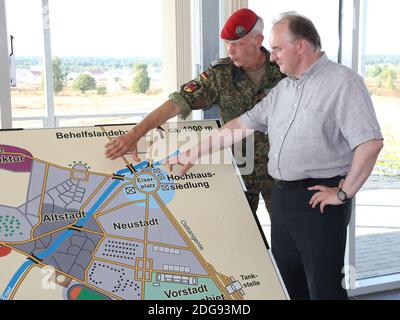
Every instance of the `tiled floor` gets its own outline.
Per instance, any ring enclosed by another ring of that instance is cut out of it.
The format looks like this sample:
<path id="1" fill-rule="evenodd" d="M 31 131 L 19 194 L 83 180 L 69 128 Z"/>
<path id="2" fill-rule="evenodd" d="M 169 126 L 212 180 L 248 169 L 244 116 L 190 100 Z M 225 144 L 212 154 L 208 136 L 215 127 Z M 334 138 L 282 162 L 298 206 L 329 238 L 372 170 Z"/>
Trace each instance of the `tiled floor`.
<path id="1" fill-rule="evenodd" d="M 356 262 L 357 278 L 370 278 L 380 275 L 391 274 L 400 272 L 400 183 L 400 177 L 391 177 L 371 176 L 360 192 L 357 194 L 356 203 L 356 217 L 355 221 L 356 227 Z"/>
<path id="2" fill-rule="evenodd" d="M 356 259 L 357 277 L 360 278 L 370 277 L 400 272 L 400 231 L 386 233 L 365 235 L 357 237 L 356 246 Z"/>
<path id="3" fill-rule="evenodd" d="M 360 236 L 357 236 L 357 276 L 369 276 L 387 274 L 400 271 L 400 231 L 390 232 L 374 234 L 368 234 L 368 232 Z M 353 300 L 400 300 L 400 289 L 388 291 L 352 297 L 350 298 Z M 267 240 L 270 245 L 270 221 L 269 216 L 263 202 L 261 200 L 258 208 L 257 215 Z"/>

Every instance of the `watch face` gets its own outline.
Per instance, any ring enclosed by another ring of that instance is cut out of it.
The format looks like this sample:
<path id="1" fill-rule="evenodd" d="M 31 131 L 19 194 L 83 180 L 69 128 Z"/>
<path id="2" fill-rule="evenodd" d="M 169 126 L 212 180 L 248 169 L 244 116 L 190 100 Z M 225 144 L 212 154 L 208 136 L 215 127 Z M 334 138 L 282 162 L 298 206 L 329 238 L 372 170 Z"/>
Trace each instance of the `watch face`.
<path id="1" fill-rule="evenodd" d="M 345 193 L 346 192 L 344 192 L 341 190 L 339 190 L 337 194 L 338 199 L 343 202 L 346 201 L 347 197 Z"/>

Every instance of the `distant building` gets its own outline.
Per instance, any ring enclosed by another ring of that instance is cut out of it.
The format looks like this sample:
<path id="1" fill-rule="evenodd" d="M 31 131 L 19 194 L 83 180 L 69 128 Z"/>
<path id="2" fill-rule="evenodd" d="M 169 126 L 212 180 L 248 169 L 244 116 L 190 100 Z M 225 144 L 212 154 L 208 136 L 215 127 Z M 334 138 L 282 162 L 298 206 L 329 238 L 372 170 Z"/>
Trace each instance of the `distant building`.
<path id="1" fill-rule="evenodd" d="M 104 72 L 100 70 L 87 70 L 89 71 L 85 71 L 84 74 L 88 74 L 89 75 L 95 79 L 97 80 L 106 78 L 104 76 Z"/>

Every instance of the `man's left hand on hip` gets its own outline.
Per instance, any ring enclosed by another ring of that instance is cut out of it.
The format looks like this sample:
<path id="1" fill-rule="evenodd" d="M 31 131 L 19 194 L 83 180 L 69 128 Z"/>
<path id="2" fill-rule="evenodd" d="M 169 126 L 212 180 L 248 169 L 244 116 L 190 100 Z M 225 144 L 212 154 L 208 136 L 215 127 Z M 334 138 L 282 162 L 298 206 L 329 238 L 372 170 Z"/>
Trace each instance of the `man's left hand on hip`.
<path id="1" fill-rule="evenodd" d="M 330 187 L 319 185 L 308 188 L 308 190 L 313 191 L 317 191 L 312 197 L 310 201 L 310 205 L 314 208 L 316 208 L 319 204 L 321 213 L 324 213 L 324 209 L 326 205 L 333 205 L 337 206 L 343 204 L 343 202 L 338 199 L 337 194 L 337 193 L 339 189 L 343 184 L 344 180 L 340 180 L 339 187 Z"/>

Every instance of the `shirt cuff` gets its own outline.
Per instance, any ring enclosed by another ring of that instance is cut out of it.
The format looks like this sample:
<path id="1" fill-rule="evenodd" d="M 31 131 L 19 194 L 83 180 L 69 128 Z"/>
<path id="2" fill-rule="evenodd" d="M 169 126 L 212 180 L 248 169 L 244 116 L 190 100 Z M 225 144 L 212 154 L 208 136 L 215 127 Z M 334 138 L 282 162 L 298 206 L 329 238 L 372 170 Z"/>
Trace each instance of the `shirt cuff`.
<path id="1" fill-rule="evenodd" d="M 187 102 L 182 96 L 182 95 L 177 92 L 173 92 L 175 93 L 170 94 L 169 99 L 173 102 L 179 106 L 182 119 L 186 119 L 188 116 L 192 111 L 192 110 Z"/>
<path id="2" fill-rule="evenodd" d="M 380 130 L 381 129 L 375 129 L 374 131 L 370 131 L 363 134 L 355 134 L 348 137 L 347 140 L 351 149 L 352 150 L 356 149 L 358 146 L 369 141 L 376 140 L 384 140 L 383 136 Z"/>

